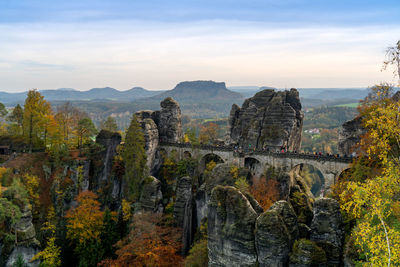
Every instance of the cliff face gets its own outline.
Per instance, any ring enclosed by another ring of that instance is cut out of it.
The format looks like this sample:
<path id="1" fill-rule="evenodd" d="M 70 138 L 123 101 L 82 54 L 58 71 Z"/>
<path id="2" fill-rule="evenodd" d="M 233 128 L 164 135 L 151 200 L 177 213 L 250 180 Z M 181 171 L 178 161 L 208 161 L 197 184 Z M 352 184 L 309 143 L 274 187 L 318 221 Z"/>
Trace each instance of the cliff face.
<path id="1" fill-rule="evenodd" d="M 289 91 L 277 92 L 271 89 L 267 89 L 257 93 L 252 98 L 246 99 L 241 108 L 235 104 L 232 107 L 229 120 L 231 141 L 245 148 L 261 148 L 268 147 L 272 149 L 278 149 L 283 146 L 290 150 L 299 150 L 301 143 L 301 137 L 304 114 L 301 110 L 301 105 L 298 91 L 294 88 Z"/>
<path id="2" fill-rule="evenodd" d="M 159 120 L 158 124 L 157 124 L 161 140 L 167 142 L 179 142 L 182 140 L 183 136 L 181 117 L 181 110 L 179 105 L 177 101 L 170 97 L 168 97 L 160 103 L 161 108 Z"/>
<path id="3" fill-rule="evenodd" d="M 135 113 L 141 126 L 142 127 L 145 139 L 145 147 L 147 158 L 147 165 L 151 175 L 156 174 L 160 159 L 157 156 L 157 150 L 159 141 L 176 143 L 181 141 L 183 137 L 181 109 L 180 108 L 179 103 L 169 96 L 160 103 L 161 110 L 157 111 L 146 110 L 144 111 L 139 111 Z"/>
<path id="4" fill-rule="evenodd" d="M 342 127 L 339 131 L 338 149 L 341 154 L 349 155 L 353 152 L 356 145 L 360 142 L 361 138 L 362 135 L 366 133 L 366 129 L 362 126 L 362 117 L 358 117 L 354 119 L 346 122 L 342 125 Z"/>

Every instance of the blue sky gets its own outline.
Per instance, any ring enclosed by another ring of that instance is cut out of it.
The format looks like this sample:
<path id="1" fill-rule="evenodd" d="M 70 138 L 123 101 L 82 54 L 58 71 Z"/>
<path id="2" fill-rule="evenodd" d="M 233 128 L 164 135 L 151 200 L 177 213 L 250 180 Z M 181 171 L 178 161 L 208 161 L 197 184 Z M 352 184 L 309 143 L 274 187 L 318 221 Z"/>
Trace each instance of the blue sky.
<path id="1" fill-rule="evenodd" d="M 294 0 L 200 1 L 152 1 L 92 0 L 88 1 L 0 0 L 0 90 L 21 91 L 31 88 L 50 88 L 69 87 L 84 90 L 94 87 L 110 86 L 122 90 L 137 86 L 153 89 L 169 89 L 182 80 L 195 80 L 200 79 L 224 81 L 229 85 L 261 85 L 283 87 L 365 87 L 384 81 L 392 81 L 391 72 L 380 72 L 386 46 L 395 45 L 400 36 L 400 1 L 367 1 Z"/>

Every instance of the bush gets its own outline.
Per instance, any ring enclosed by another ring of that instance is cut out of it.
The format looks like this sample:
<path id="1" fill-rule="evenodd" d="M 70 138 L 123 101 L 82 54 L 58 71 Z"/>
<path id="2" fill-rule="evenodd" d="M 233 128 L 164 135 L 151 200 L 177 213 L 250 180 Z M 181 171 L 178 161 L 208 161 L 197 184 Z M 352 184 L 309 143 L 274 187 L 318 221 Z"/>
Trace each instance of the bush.
<path id="1" fill-rule="evenodd" d="M 208 256 L 207 239 L 203 239 L 192 245 L 194 246 L 190 249 L 189 254 L 185 260 L 185 267 L 204 267 L 208 266 Z"/>

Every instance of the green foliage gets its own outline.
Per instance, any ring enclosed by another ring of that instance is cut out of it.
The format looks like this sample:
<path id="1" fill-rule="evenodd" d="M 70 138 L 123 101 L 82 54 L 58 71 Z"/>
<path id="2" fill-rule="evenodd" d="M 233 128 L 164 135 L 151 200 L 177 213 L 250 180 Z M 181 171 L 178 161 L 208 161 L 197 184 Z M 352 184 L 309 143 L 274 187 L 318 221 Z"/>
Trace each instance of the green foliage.
<path id="1" fill-rule="evenodd" d="M 114 117 L 108 116 L 107 119 L 103 120 L 100 125 L 100 129 L 105 130 L 112 132 L 117 132 L 118 130 L 118 128 L 117 123 Z"/>
<path id="2" fill-rule="evenodd" d="M 314 242 L 306 239 L 298 239 L 300 240 L 296 240 L 293 246 L 292 252 L 290 256 L 291 263 L 305 263 L 297 260 L 305 257 L 309 259 L 307 263 L 311 266 L 318 266 L 326 264 L 327 258 L 326 260 L 326 255 L 325 251 Z"/>
<path id="3" fill-rule="evenodd" d="M 144 175 L 146 162 L 145 145 L 145 141 L 142 129 L 139 124 L 137 120 L 136 116 L 133 116 L 131 123 L 126 133 L 125 144 L 122 153 L 122 157 L 124 161 L 125 167 L 125 179 L 127 183 L 128 187 L 128 198 L 131 200 L 137 200 L 140 195 L 140 185 L 142 181 Z"/>
<path id="4" fill-rule="evenodd" d="M 21 208 L 23 208 L 27 205 L 29 204 L 28 196 L 28 192 L 20 181 L 19 179 L 14 179 L 11 185 L 4 191 L 2 195 L 9 200 L 14 204 Z"/>
<path id="5" fill-rule="evenodd" d="M 247 181 L 246 177 L 242 176 L 235 179 L 235 187 L 241 191 L 242 192 L 249 192 L 249 185 Z"/>
<path id="6" fill-rule="evenodd" d="M 198 145 L 199 143 L 199 141 L 197 137 L 197 132 L 195 127 L 190 127 L 192 128 L 189 128 L 185 131 L 184 138 L 185 139 L 184 142 L 189 142 L 193 145 Z"/>
<path id="7" fill-rule="evenodd" d="M 343 107 L 332 107 L 322 106 L 307 110 L 305 114 L 303 125 L 303 129 L 322 128 L 326 129 L 330 129 L 337 128 L 345 122 L 352 119 L 357 115 L 357 111 L 355 108 Z"/>
<path id="8" fill-rule="evenodd" d="M 77 128 L 78 136 L 79 147 L 82 147 L 83 142 L 88 140 L 89 138 L 97 133 L 97 130 L 91 119 L 88 117 L 86 117 L 79 120 Z"/>
<path id="9" fill-rule="evenodd" d="M 14 267 L 28 267 L 28 266 L 23 258 L 23 257 L 20 253 L 17 257 L 16 261 L 13 266 Z"/>
<path id="10" fill-rule="evenodd" d="M 7 115 L 8 113 L 7 109 L 6 108 L 3 103 L 0 102 L 0 117 L 3 117 Z"/>
<path id="11" fill-rule="evenodd" d="M 185 260 L 185 267 L 204 267 L 208 266 L 208 256 L 207 239 L 201 239 L 201 240 L 195 243 L 191 249 L 190 248 L 189 254 Z"/>
<path id="12" fill-rule="evenodd" d="M 100 238 L 101 242 L 101 245 L 104 252 L 103 254 L 103 258 L 110 258 L 115 256 L 115 248 L 114 246 L 120 238 L 117 225 L 118 222 L 115 214 L 113 215 L 111 211 L 107 208 L 106 209 L 104 213 L 104 218 L 103 222 L 104 228 Z"/>
<path id="13" fill-rule="evenodd" d="M 46 123 L 46 119 L 50 113 L 51 109 L 50 105 L 38 91 L 34 90 L 29 90 L 24 106 L 23 123 L 24 130 L 23 130 L 25 138 L 30 147 L 30 153 L 33 146 L 41 146 L 45 141 L 45 137 L 43 141 L 43 136 L 46 136 L 45 133 L 47 129 Z"/>

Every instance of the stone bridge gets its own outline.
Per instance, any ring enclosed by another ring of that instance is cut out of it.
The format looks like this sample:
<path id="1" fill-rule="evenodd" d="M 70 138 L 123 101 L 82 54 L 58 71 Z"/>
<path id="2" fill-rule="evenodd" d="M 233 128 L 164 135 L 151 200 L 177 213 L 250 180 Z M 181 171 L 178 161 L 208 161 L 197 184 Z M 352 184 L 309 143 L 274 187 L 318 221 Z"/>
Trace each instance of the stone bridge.
<path id="1" fill-rule="evenodd" d="M 328 188 L 335 183 L 342 172 L 349 168 L 349 164 L 353 159 L 346 157 L 324 156 L 326 155 L 319 156 L 311 154 L 297 153 L 289 152 L 281 153 L 266 151 L 255 151 L 239 152 L 232 147 L 222 146 L 200 145 L 195 146 L 190 144 L 178 143 L 160 143 L 158 151 L 162 151 L 168 155 L 173 155 L 180 159 L 191 157 L 198 159 L 200 162 L 200 166 L 204 169 L 207 162 L 212 159 L 218 162 L 231 163 L 243 167 L 248 167 L 254 175 L 258 175 L 262 174 L 270 167 L 280 168 L 285 171 L 289 172 L 297 166 L 304 164 L 310 165 L 320 171 L 324 178 L 325 188 Z"/>

